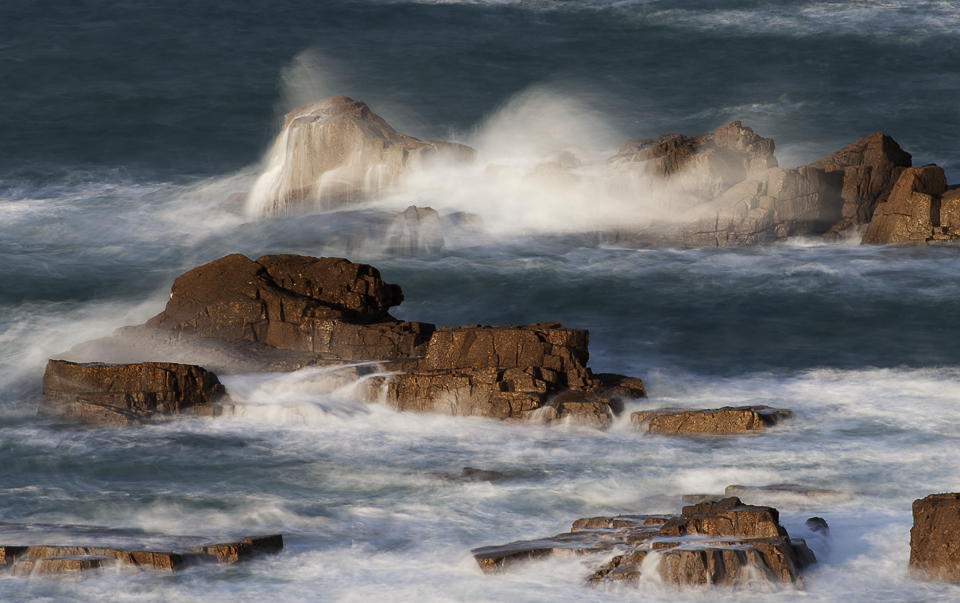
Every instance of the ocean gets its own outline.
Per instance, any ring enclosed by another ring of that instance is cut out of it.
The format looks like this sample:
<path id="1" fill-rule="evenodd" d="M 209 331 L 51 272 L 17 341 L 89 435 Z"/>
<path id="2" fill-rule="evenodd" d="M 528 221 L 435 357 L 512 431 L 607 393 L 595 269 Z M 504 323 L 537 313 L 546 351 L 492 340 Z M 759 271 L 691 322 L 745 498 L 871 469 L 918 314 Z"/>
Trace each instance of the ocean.
<path id="1" fill-rule="evenodd" d="M 452 170 L 348 211 L 260 220 L 216 210 L 230 194 L 251 189 L 287 110 L 339 93 L 362 100 L 403 134 L 471 144 L 486 163 L 530 168 L 559 146 L 578 149 L 588 171 L 628 139 L 709 132 L 735 119 L 776 141 L 780 166 L 800 167 L 877 130 L 892 136 L 919 164 L 938 163 L 951 184 L 960 182 L 960 1 L 456 0 L 351 0 L 208 3 L 53 0 L 41 4 L 15 0 L 0 7 L 0 490 L 0 523 L 141 529 L 172 535 L 284 534 L 283 554 L 233 566 L 200 566 L 173 575 L 112 570 L 86 578 L 0 578 L 0 600 L 63 601 L 478 601 L 814 601 L 850 603 L 955 601 L 958 587 L 914 581 L 907 571 L 912 502 L 931 493 L 960 491 L 960 247 L 890 247 L 802 238 L 767 247 L 635 250 L 589 237 L 593 223 L 639 220 L 637 207 L 578 196 L 480 185 L 477 173 Z M 132 428 L 70 426 L 36 415 L 44 364 L 73 346 L 159 314 L 178 274 L 230 253 L 336 255 L 373 265 L 406 296 L 394 316 L 444 325 L 556 322 L 589 330 L 592 370 L 640 376 L 651 396 L 627 409 L 765 404 L 794 410 L 797 418 L 761 436 L 675 438 L 640 435 L 624 416 L 608 431 L 404 413 L 358 401 L 349 388 L 328 392 L 322 372 L 225 376 L 223 382 L 244 411 L 226 419 L 190 418 Z M 684 493 L 722 494 L 725 485 L 805 484 L 851 494 L 842 502 L 788 498 L 776 504 L 791 535 L 806 538 L 821 562 L 804 573 L 805 590 L 669 589 L 656 583 L 595 588 L 583 584 L 597 558 L 550 559 L 495 576 L 481 573 L 469 549 L 562 533 L 576 518 L 623 513 L 677 513 Z M 479 214 L 489 231 L 482 239 L 453 241 L 438 253 L 401 258 L 375 242 L 344 243 L 351 230 L 412 204 Z M 441 478 L 469 466 L 506 473 L 500 482 L 462 482 Z M 814 515 L 828 520 L 830 537 L 810 533 L 803 522 Z"/>

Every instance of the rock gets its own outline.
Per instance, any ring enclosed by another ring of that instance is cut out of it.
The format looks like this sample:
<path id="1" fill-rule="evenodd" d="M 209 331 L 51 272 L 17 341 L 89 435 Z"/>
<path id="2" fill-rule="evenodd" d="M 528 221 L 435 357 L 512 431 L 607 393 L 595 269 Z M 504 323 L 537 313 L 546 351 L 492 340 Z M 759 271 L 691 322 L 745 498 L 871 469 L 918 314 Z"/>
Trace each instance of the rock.
<path id="1" fill-rule="evenodd" d="M 386 241 L 388 251 L 393 254 L 403 256 L 414 256 L 429 253 L 439 252 L 443 247 L 444 241 L 443 223 L 437 211 L 429 207 L 421 208 L 410 206 L 396 218 L 387 230 Z"/>
<path id="2" fill-rule="evenodd" d="M 912 574 L 919 578 L 945 581 L 960 584 L 960 493 L 932 494 L 913 503 L 913 525 L 911 529 L 909 567 Z"/>
<path id="3" fill-rule="evenodd" d="M 609 425 L 610 417 L 622 409 L 622 403 L 616 396 L 626 391 L 645 396 L 640 380 L 614 375 L 605 376 L 605 381 L 595 380 L 586 365 L 589 356 L 587 331 L 564 328 L 560 323 L 538 323 L 529 325 L 496 327 L 477 325 L 439 329 L 432 335 L 424 358 L 417 366 L 387 382 L 387 401 L 402 410 L 519 420 L 530 417 L 532 412 L 545 407 L 547 413 L 535 418 L 546 421 L 570 418 L 601 427 Z M 612 395 L 606 396 L 605 384 L 611 388 Z"/>
<path id="4" fill-rule="evenodd" d="M 92 423 L 119 424 L 135 424 L 158 416 L 179 414 L 203 405 L 215 403 L 226 397 L 226 392 L 216 375 L 199 366 L 169 363 L 146 363 L 121 365 L 93 364 L 80 364 L 59 360 L 49 360 L 43 379 L 43 391 L 38 413 L 73 418 Z"/>
<path id="5" fill-rule="evenodd" d="M 793 412 L 785 409 L 776 409 L 766 406 L 747 406 L 743 407 L 726 407 L 718 409 L 700 410 L 665 409 L 633 412 L 630 421 L 645 433 L 665 435 L 722 435 L 756 433 L 763 433 L 765 429 L 794 416 Z"/>
<path id="6" fill-rule="evenodd" d="M 364 379 L 356 394 L 372 401 L 385 401 L 399 409 L 520 420 L 561 421 L 604 428 L 623 410 L 623 401 L 647 396 L 640 379 L 613 374 L 593 375 L 588 367 L 588 332 L 552 323 L 496 327 L 477 325 L 436 330 L 433 324 L 396 321 L 387 311 L 404 300 L 400 287 L 383 282 L 377 269 L 340 258 L 314 258 L 292 255 L 261 256 L 256 262 L 236 253 L 194 269 L 175 280 L 166 309 L 142 326 L 118 329 L 113 336 L 77 346 L 67 356 L 73 360 L 128 358 L 167 359 L 203 363 L 227 374 L 299 369 L 316 365 L 330 366 L 359 361 L 381 361 L 377 367 L 355 366 L 342 369 L 359 379 L 381 371 L 383 376 Z M 206 416 L 235 415 L 236 408 L 221 404 L 199 412 Z"/>
<path id="7" fill-rule="evenodd" d="M 805 524 L 812 532 L 825 534 L 829 534 L 829 527 L 825 519 L 818 517 L 814 517 L 806 519 Z"/>
<path id="8" fill-rule="evenodd" d="M 774 141 L 759 137 L 736 121 L 710 134 L 693 137 L 671 134 L 652 139 L 625 142 L 619 154 L 608 160 L 608 188 L 637 200 L 648 221 L 606 230 L 602 239 L 640 247 L 674 246 L 683 248 L 767 244 L 798 236 L 837 235 L 844 230 L 869 222 L 876 207 L 887 199 L 899 175 L 911 165 L 911 157 L 889 137 L 877 132 L 806 166 L 793 169 L 779 168 L 773 155 Z"/>
<path id="9" fill-rule="evenodd" d="M 277 554 L 283 550 L 283 535 L 276 534 L 243 539 L 226 543 L 191 546 L 186 542 L 192 539 L 152 537 L 153 542 L 158 540 L 170 550 L 139 549 L 136 543 L 126 543 L 119 546 L 109 545 L 79 545 L 75 544 L 57 545 L 44 544 L 1 548 L 16 551 L 16 555 L 3 564 L 11 575 L 57 574 L 96 569 L 115 564 L 133 566 L 141 570 L 164 571 L 178 571 L 199 563 L 210 562 L 221 564 L 231 564 L 252 559 L 260 555 Z M 89 534 L 96 539 L 104 539 L 101 535 Z"/>
<path id="10" fill-rule="evenodd" d="M 634 198 L 656 199 L 655 211 L 660 214 L 677 214 L 705 201 L 719 196 L 752 174 L 761 173 L 778 165 L 774 155 L 775 145 L 773 140 L 760 137 L 737 120 L 712 132 L 692 137 L 675 134 L 667 134 L 654 139 L 627 140 L 621 147 L 619 154 L 608 159 L 606 183 L 607 190 Z"/>
<path id="11" fill-rule="evenodd" d="M 929 240 L 950 240 L 960 237 L 960 223 L 955 216 L 960 194 L 948 196 L 947 203 L 942 202 L 948 187 L 943 169 L 934 164 L 917 168 L 908 168 L 903 171 L 886 201 L 878 205 L 861 243 L 921 244 Z M 941 212 L 945 205 L 947 210 L 942 217 Z"/>
<path id="12" fill-rule="evenodd" d="M 818 160 L 806 167 L 840 176 L 840 195 L 842 199 L 841 218 L 832 228 L 832 232 L 840 232 L 854 226 L 869 223 L 877 206 L 886 200 L 904 169 L 912 166 L 912 156 L 906 152 L 890 137 L 880 132 L 876 132 Z"/>
<path id="13" fill-rule="evenodd" d="M 474 149 L 455 143 L 416 139 L 399 133 L 363 103 L 344 96 L 334 96 L 294 110 L 286 115 L 284 126 L 274 145 L 269 166 L 256 182 L 250 194 L 252 206 L 258 208 L 260 216 L 305 212 L 314 209 L 326 210 L 357 202 L 367 197 L 398 189 L 403 175 L 436 161 L 472 162 L 477 154 Z"/>
<path id="14" fill-rule="evenodd" d="M 277 348 L 307 352 L 336 360 L 385 360 L 419 355 L 435 327 L 424 323 L 402 323 L 388 315 L 388 309 L 404 300 L 399 286 L 383 283 L 376 268 L 363 264 L 355 264 L 341 258 L 315 258 L 292 255 L 263 256 L 256 261 L 234 254 L 196 268 L 175 279 L 167 309 L 146 323 L 147 327 L 223 341 L 261 343 Z"/>
<path id="15" fill-rule="evenodd" d="M 736 485 L 726 486 L 725 492 L 726 496 L 736 496 L 743 500 L 752 504 L 758 504 L 775 500 L 787 500 L 794 501 L 839 503 L 849 501 L 855 496 L 851 493 L 818 488 L 799 484 L 773 484 L 759 487 Z"/>
<path id="16" fill-rule="evenodd" d="M 799 573 L 816 560 L 802 539 L 791 539 L 780 523 L 777 509 L 745 505 L 737 498 L 726 499 L 684 507 L 680 516 L 632 515 L 576 519 L 571 532 L 553 537 L 514 543 L 497 547 L 482 547 L 472 551 L 481 569 L 488 574 L 500 572 L 517 563 L 558 555 L 580 555 L 608 553 L 615 550 L 621 553 L 595 571 L 587 580 L 593 584 L 612 581 L 637 581 L 644 572 L 655 571 L 664 584 L 681 586 L 741 584 L 755 581 L 803 585 Z"/>

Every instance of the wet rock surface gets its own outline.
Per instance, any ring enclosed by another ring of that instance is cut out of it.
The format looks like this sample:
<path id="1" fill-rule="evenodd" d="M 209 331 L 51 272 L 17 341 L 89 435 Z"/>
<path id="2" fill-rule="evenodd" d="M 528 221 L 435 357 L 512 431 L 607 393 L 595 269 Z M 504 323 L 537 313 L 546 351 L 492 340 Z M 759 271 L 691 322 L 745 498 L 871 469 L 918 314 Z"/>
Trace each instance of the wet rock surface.
<path id="1" fill-rule="evenodd" d="M 611 374 L 597 380 L 586 366 L 588 356 L 588 331 L 564 328 L 560 323 L 537 323 L 529 325 L 495 327 L 480 325 L 439 329 L 431 337 L 425 357 L 416 367 L 387 381 L 387 401 L 402 410 L 509 419 L 537 418 L 544 421 L 570 419 L 601 427 L 609 425 L 610 418 L 622 410 L 621 397 L 642 397 L 646 395 L 639 380 Z M 544 409 L 540 416 L 532 417 L 531 413 Z"/>
<path id="2" fill-rule="evenodd" d="M 960 190 L 948 190 L 945 174 L 942 168 L 935 165 L 904 169 L 886 201 L 879 204 L 862 240 L 866 244 L 920 244 L 937 241 L 948 241 L 960 239 Z"/>
<path id="3" fill-rule="evenodd" d="M 284 125 L 274 144 L 270 166 L 258 180 L 250 194 L 250 209 L 261 215 L 308 212 L 317 209 L 326 210 L 357 202 L 373 195 L 398 190 L 402 176 L 433 162 L 472 162 L 476 155 L 475 149 L 456 143 L 417 139 L 398 132 L 362 102 L 343 96 L 334 96 L 291 111 L 286 116 Z"/>
<path id="4" fill-rule="evenodd" d="M 58 360 L 49 360 L 42 383 L 42 396 L 38 411 L 41 414 L 62 416 L 87 422 L 105 424 L 136 424 L 156 417 L 175 415 L 224 400 L 227 396 L 225 389 L 215 374 L 198 366 L 172 363 L 148 363 L 113 365 L 99 363 L 81 364 Z"/>
<path id="5" fill-rule="evenodd" d="M 701 247 L 769 244 L 797 236 L 836 236 L 847 230 L 870 222 L 876 209 L 886 202 L 903 171 L 911 166 L 912 158 L 891 138 L 878 131 L 808 165 L 792 169 L 778 168 L 773 140 L 760 137 L 739 122 L 732 122 L 712 133 L 691 137 L 671 133 L 655 139 L 626 141 L 618 154 L 608 160 L 607 189 L 646 205 L 652 221 L 648 224 L 605 231 L 603 239 L 640 247 Z"/>
<path id="6" fill-rule="evenodd" d="M 548 538 L 475 549 L 471 552 L 485 573 L 498 573 L 517 563 L 559 555 L 616 555 L 587 578 L 589 583 L 620 582 L 636 582 L 646 573 L 655 573 L 664 584 L 687 586 L 748 584 L 754 582 L 788 583 L 802 586 L 800 572 L 817 560 L 802 539 L 791 539 L 779 521 L 779 514 L 775 508 L 745 505 L 736 497 L 684 507 L 680 516 L 641 515 L 583 518 L 574 522 L 571 532 Z"/>
<path id="7" fill-rule="evenodd" d="M 666 435 L 728 435 L 764 432 L 767 428 L 794 417 L 793 411 L 785 409 L 777 409 L 766 406 L 747 406 L 743 407 L 726 407 L 718 409 L 693 410 L 675 409 L 662 409 L 631 412 L 631 422 L 643 433 Z"/>
<path id="8" fill-rule="evenodd" d="M 913 524 L 910 534 L 910 554 L 909 567 L 913 575 L 919 578 L 945 581 L 960 584 L 960 493 L 944 493 L 931 495 L 913 502 Z"/>
<path id="9" fill-rule="evenodd" d="M 821 488 L 809 485 L 783 483 L 760 486 L 729 485 L 725 489 L 725 496 L 736 496 L 746 502 L 753 504 L 760 504 L 764 502 L 787 500 L 797 502 L 810 502 L 833 503 L 847 502 L 855 497 L 853 493 Z"/>
<path id="10" fill-rule="evenodd" d="M 588 367 L 588 331 L 566 328 L 557 322 L 503 327 L 478 325 L 437 329 L 433 324 L 397 321 L 387 311 L 404 300 L 399 286 L 383 282 L 377 269 L 340 258 L 315 258 L 293 255 L 262 256 L 256 262 L 236 253 L 191 270 L 175 280 L 166 309 L 143 326 L 121 328 L 111 337 L 79 345 L 65 355 L 72 360 L 169 359 L 206 365 L 226 374 L 357 364 L 343 369 L 358 378 L 380 372 L 382 376 L 365 379 L 357 394 L 370 401 L 384 401 L 402 410 L 545 422 L 561 421 L 606 429 L 622 411 L 624 401 L 647 396 L 640 379 L 613 374 L 593 374 Z M 197 414 L 216 416 L 235 413 L 237 409 L 223 404 L 206 407 Z M 84 392 L 110 394 L 102 385 L 91 384 Z M 145 405 L 128 402 L 124 408 L 128 413 Z M 163 411 L 154 405 L 142 411 Z M 88 411 L 89 421 L 98 418 Z"/>
<path id="11" fill-rule="evenodd" d="M 253 559 L 258 556 L 276 554 L 283 550 L 283 537 L 279 534 L 238 538 L 226 541 L 213 541 L 191 536 L 170 536 L 135 530 L 110 529 L 76 526 L 0 524 L 0 540 L 14 544 L 0 544 L 0 571 L 15 576 L 25 576 L 47 574 L 68 574 L 118 566 L 143 571 L 177 571 L 202 563 L 232 564 Z"/>

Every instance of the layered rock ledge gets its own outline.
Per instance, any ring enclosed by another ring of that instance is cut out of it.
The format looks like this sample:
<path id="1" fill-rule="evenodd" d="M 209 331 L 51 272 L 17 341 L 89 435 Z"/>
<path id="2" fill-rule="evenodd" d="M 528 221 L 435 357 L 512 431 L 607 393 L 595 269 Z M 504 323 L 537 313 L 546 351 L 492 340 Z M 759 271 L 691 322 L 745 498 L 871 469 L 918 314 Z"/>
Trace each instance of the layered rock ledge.
<path id="1" fill-rule="evenodd" d="M 630 414 L 631 422 L 643 433 L 666 435 L 723 435 L 759 433 L 783 421 L 794 417 L 794 413 L 786 409 L 777 409 L 762 406 L 727 407 L 716 409 L 693 410 L 675 409 L 661 409 L 635 412 Z"/>
<path id="2" fill-rule="evenodd" d="M 20 526 L 5 524 L 2 531 L 4 538 L 23 539 L 17 532 L 25 532 L 37 537 L 36 532 L 54 532 L 46 538 L 65 537 L 76 542 L 63 544 L 35 543 L 0 544 L 0 573 L 16 576 L 59 574 L 121 566 L 136 570 L 174 572 L 205 563 L 232 564 L 250 560 L 262 555 L 279 554 L 283 548 L 283 538 L 281 534 L 251 537 L 225 542 L 211 542 L 195 537 L 174 537 L 117 530 L 62 528 L 54 526 Z M 82 543 L 84 538 L 95 542 Z"/>
<path id="3" fill-rule="evenodd" d="M 736 497 L 684 507 L 679 516 L 642 515 L 584 518 L 575 521 L 570 532 L 546 538 L 475 549 L 471 553 L 485 573 L 499 573 L 518 563 L 559 555 L 616 555 L 585 579 L 592 584 L 607 582 L 637 582 L 646 573 L 655 573 L 664 584 L 679 586 L 729 585 L 750 583 L 755 581 L 793 584 L 802 587 L 801 571 L 817 561 L 802 539 L 792 539 L 779 522 L 779 513 L 775 508 L 745 505 Z"/>

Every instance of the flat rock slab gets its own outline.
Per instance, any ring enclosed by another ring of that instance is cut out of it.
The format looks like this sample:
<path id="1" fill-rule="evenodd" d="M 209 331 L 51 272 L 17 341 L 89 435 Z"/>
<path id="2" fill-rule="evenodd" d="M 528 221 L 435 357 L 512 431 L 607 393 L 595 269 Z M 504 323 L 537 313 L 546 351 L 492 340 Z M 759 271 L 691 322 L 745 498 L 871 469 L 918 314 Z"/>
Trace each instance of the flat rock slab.
<path id="1" fill-rule="evenodd" d="M 56 415 L 77 419 L 84 422 L 104 424 L 136 424 L 162 415 L 174 415 L 225 399 L 226 391 L 215 374 L 199 366 L 164 362 L 112 365 L 100 363 L 79 364 L 60 360 L 49 360 L 44 374 L 39 414 Z"/>
<path id="2" fill-rule="evenodd" d="M 742 407 L 725 407 L 717 409 L 691 410 L 668 408 L 631 413 L 631 422 L 644 433 L 664 435 L 724 435 L 760 433 L 784 420 L 795 417 L 791 410 L 772 408 L 768 406 L 744 406 Z"/>
<path id="3" fill-rule="evenodd" d="M 231 564 L 252 559 L 261 555 L 279 553 L 283 548 L 283 537 L 279 534 L 242 538 L 219 542 L 200 537 L 159 535 L 135 530 L 116 530 L 76 526 L 60 526 L 0 524 L 0 539 L 14 544 L 0 545 L 0 570 L 16 576 L 68 573 L 93 570 L 116 565 L 131 566 L 140 570 L 161 571 L 176 571 L 202 563 Z"/>
<path id="4" fill-rule="evenodd" d="M 656 571 L 663 583 L 677 586 L 735 584 L 757 581 L 803 585 L 799 572 L 817 560 L 802 539 L 791 539 L 779 521 L 779 513 L 775 508 L 744 505 L 736 496 L 716 501 L 684 507 L 680 516 L 645 515 L 582 518 L 575 521 L 570 532 L 552 537 L 479 548 L 471 551 L 484 573 L 499 573 L 518 563 L 555 556 L 620 553 L 586 579 L 593 584 L 612 581 L 636 581 L 647 571 Z"/>

